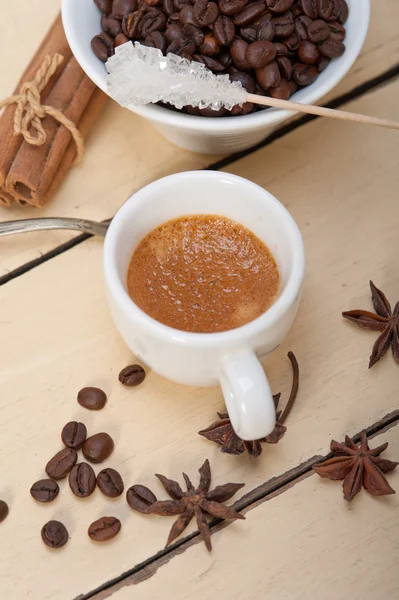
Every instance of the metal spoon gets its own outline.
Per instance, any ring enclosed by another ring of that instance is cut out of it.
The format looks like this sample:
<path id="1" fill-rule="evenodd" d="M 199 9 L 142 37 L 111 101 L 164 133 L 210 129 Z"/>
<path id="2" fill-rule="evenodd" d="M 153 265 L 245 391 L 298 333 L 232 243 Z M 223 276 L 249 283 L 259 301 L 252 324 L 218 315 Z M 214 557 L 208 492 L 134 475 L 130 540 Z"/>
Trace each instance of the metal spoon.
<path id="1" fill-rule="evenodd" d="M 103 222 L 97 222 L 83 219 L 71 218 L 37 218 L 23 220 L 11 221 L 0 223 L 0 237 L 15 234 L 43 230 L 54 230 L 59 229 L 70 230 L 74 230 L 104 237 L 110 224 L 110 220 Z"/>

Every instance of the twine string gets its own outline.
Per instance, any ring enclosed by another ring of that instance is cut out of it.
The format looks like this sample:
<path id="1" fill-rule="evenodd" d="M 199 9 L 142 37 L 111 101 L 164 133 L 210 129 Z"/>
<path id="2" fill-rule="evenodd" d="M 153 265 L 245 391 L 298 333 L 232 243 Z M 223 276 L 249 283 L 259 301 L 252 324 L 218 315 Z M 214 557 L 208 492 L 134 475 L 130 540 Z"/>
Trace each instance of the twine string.
<path id="1" fill-rule="evenodd" d="M 42 105 L 40 97 L 41 93 L 47 85 L 61 63 L 65 59 L 59 54 L 47 55 L 42 64 L 38 70 L 33 80 L 23 84 L 19 93 L 9 97 L 0 102 L 0 110 L 8 105 L 16 104 L 14 119 L 14 135 L 22 135 L 26 142 L 35 146 L 40 146 L 44 144 L 47 138 L 41 121 L 48 115 L 67 128 L 73 137 L 77 150 L 77 162 L 82 160 L 84 153 L 84 142 L 81 134 L 73 122 L 69 119 L 59 110 L 51 106 Z"/>

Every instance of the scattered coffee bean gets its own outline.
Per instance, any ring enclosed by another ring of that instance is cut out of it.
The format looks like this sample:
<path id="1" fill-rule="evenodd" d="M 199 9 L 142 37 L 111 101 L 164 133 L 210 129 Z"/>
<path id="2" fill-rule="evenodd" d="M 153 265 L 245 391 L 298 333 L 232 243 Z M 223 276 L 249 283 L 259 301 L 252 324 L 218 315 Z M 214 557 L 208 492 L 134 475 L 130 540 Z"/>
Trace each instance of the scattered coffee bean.
<path id="1" fill-rule="evenodd" d="M 286 79 L 287 81 L 291 79 L 292 75 L 292 71 L 293 67 L 291 62 L 288 57 L 284 56 L 278 56 L 277 58 L 277 62 L 282 77 Z"/>
<path id="2" fill-rule="evenodd" d="M 101 25 L 103 32 L 114 38 L 121 32 L 121 22 L 111 16 L 103 14 L 101 20 Z"/>
<path id="3" fill-rule="evenodd" d="M 105 33 L 101 33 L 93 38 L 91 42 L 91 46 L 94 53 L 101 61 L 105 62 L 113 55 L 114 51 L 114 42 L 112 38 Z"/>
<path id="4" fill-rule="evenodd" d="M 286 11 L 291 8 L 294 2 L 294 0 L 266 0 L 266 5 L 268 9 L 272 12 L 277 13 L 281 13 Z"/>
<path id="5" fill-rule="evenodd" d="M 251 67 L 246 59 L 246 52 L 249 46 L 247 42 L 238 38 L 235 38 L 232 43 L 230 47 L 230 53 L 233 61 L 236 66 L 241 70 L 250 70 Z"/>
<path id="6" fill-rule="evenodd" d="M 124 487 L 123 481 L 119 473 L 115 470 L 111 468 L 106 468 L 99 472 L 97 476 L 97 485 L 102 493 L 106 496 L 111 498 L 115 498 L 119 496 L 123 493 Z"/>
<path id="7" fill-rule="evenodd" d="M 246 42 L 251 43 L 257 41 L 257 28 L 254 24 L 244 27 L 243 26 L 240 30 L 240 35 Z"/>
<path id="8" fill-rule="evenodd" d="M 112 438 L 106 432 L 102 432 L 94 435 L 86 439 L 85 443 L 83 444 L 82 451 L 85 458 L 91 462 L 95 463 L 99 463 L 105 460 L 110 456 L 114 449 L 114 443 Z"/>
<path id="9" fill-rule="evenodd" d="M 272 20 L 268 19 L 269 18 L 265 18 L 261 20 L 257 26 L 257 40 L 269 42 L 273 41 L 276 33 L 274 24 L 273 24 Z"/>
<path id="10" fill-rule="evenodd" d="M 204 34 L 202 30 L 198 27 L 194 25 L 190 24 L 185 24 L 183 27 L 183 36 L 190 40 L 198 47 L 201 45 L 204 39 Z"/>
<path id="11" fill-rule="evenodd" d="M 318 17 L 318 11 L 317 4 L 318 0 L 300 0 L 300 4 L 302 9 L 305 14 L 306 15 L 312 19 L 317 19 Z"/>
<path id="12" fill-rule="evenodd" d="M 293 71 L 293 78 L 296 83 L 301 86 L 305 86 L 309 85 L 314 82 L 317 78 L 318 74 L 318 70 L 315 66 L 298 63 L 294 66 Z"/>
<path id="13" fill-rule="evenodd" d="M 248 73 L 241 71 L 236 71 L 229 75 L 230 80 L 234 82 L 235 81 L 240 83 L 245 88 L 248 93 L 256 93 L 256 83 L 253 77 Z"/>
<path id="14" fill-rule="evenodd" d="M 61 438 L 64 445 L 75 450 L 80 449 L 84 442 L 86 438 L 87 434 L 87 430 L 85 425 L 81 422 L 71 421 L 65 425 L 61 433 Z"/>
<path id="15" fill-rule="evenodd" d="M 140 485 L 132 485 L 127 491 L 126 498 L 129 506 L 135 510 L 144 514 L 148 513 L 148 509 L 153 503 L 157 501 L 156 497 L 147 487 Z"/>
<path id="16" fill-rule="evenodd" d="M 46 503 L 53 501 L 58 495 L 59 491 L 59 486 L 56 481 L 49 479 L 44 479 L 38 481 L 33 484 L 30 490 L 31 495 L 35 500 L 39 502 Z"/>
<path id="17" fill-rule="evenodd" d="M 167 47 L 167 43 L 165 37 L 159 31 L 155 31 L 150 34 L 146 37 L 144 42 L 146 46 L 154 47 L 155 48 L 159 49 L 163 53 L 165 52 Z"/>
<path id="18" fill-rule="evenodd" d="M 336 21 L 340 15 L 341 9 L 341 5 L 340 0 L 317 0 L 318 10 L 319 17 L 327 21 Z"/>
<path id="19" fill-rule="evenodd" d="M 265 11 L 265 6 L 263 2 L 256 2 L 249 5 L 244 8 L 241 12 L 234 16 L 234 23 L 239 26 L 249 25 L 257 20 Z"/>
<path id="20" fill-rule="evenodd" d="M 295 25 L 291 11 L 286 11 L 288 12 L 285 14 L 272 20 L 275 28 L 276 33 L 276 37 L 281 38 L 289 38 L 295 31 Z"/>
<path id="21" fill-rule="evenodd" d="M 208 56 L 214 56 L 218 55 L 220 50 L 220 46 L 215 37 L 212 33 L 206 33 L 204 39 L 204 40 L 199 49 L 202 54 Z"/>
<path id="22" fill-rule="evenodd" d="M 235 27 L 233 21 L 228 17 L 224 15 L 220 15 L 216 20 L 213 27 L 213 32 L 216 39 L 218 43 L 222 46 L 226 46 L 230 45 L 233 40 L 235 36 Z"/>
<path id="23" fill-rule="evenodd" d="M 276 50 L 274 46 L 271 42 L 261 41 L 256 41 L 248 46 L 246 51 L 245 58 L 250 65 L 252 67 L 257 69 L 265 66 L 274 60 L 276 56 Z"/>
<path id="24" fill-rule="evenodd" d="M 242 11 L 247 4 L 249 0 L 219 0 L 219 9 L 221 13 L 228 16 L 232 16 L 237 14 Z"/>
<path id="25" fill-rule="evenodd" d="M 44 525 L 41 531 L 41 536 L 44 543 L 49 547 L 55 549 L 61 548 L 67 543 L 68 539 L 68 532 L 65 526 L 61 522 L 57 521 L 50 521 Z"/>
<path id="26" fill-rule="evenodd" d="M 121 528 L 121 523 L 118 518 L 112 517 L 102 517 L 94 522 L 89 526 L 88 533 L 89 536 L 93 541 L 102 542 L 110 540 L 116 536 L 119 532 Z"/>
<path id="27" fill-rule="evenodd" d="M 53 479 L 57 480 L 66 477 L 76 463 L 77 461 L 77 455 L 76 451 L 70 448 L 65 448 L 58 452 L 47 464 L 45 468 L 47 475 Z"/>
<path id="28" fill-rule="evenodd" d="M 341 5 L 341 9 L 340 14 L 337 20 L 342 24 L 344 24 L 347 20 L 349 13 L 349 8 L 347 3 L 346 0 L 340 0 Z"/>
<path id="29" fill-rule="evenodd" d="M 308 39 L 309 35 L 309 27 L 311 23 L 313 23 L 312 19 L 305 15 L 300 15 L 295 21 L 295 30 L 298 36 L 301 41 L 306 40 Z"/>
<path id="30" fill-rule="evenodd" d="M 262 68 L 256 70 L 256 74 L 257 80 L 261 87 L 265 90 L 269 90 L 269 88 L 279 86 L 281 81 L 281 77 L 277 62 L 274 61 Z"/>
<path id="31" fill-rule="evenodd" d="M 112 0 L 94 0 L 96 4 L 100 11 L 107 14 L 111 12 L 112 6 Z"/>
<path id="32" fill-rule="evenodd" d="M 9 512 L 9 508 L 6 502 L 2 500 L 0 500 L 0 523 L 5 520 L 8 515 Z"/>
<path id="33" fill-rule="evenodd" d="M 319 73 L 320 73 L 325 70 L 325 69 L 328 65 L 330 63 L 330 59 L 324 56 L 321 56 L 320 59 L 318 66 Z"/>
<path id="34" fill-rule="evenodd" d="M 272 87 L 269 88 L 269 92 L 271 97 L 284 100 L 288 100 L 290 96 L 291 90 L 290 92 L 290 87 L 288 81 L 285 79 L 281 78 L 280 84 L 278 86 Z"/>
<path id="35" fill-rule="evenodd" d="M 127 13 L 136 11 L 138 7 L 138 0 L 113 0 L 112 4 L 112 8 L 110 11 L 106 11 L 107 13 L 112 12 L 113 17 L 121 21 Z"/>
<path id="36" fill-rule="evenodd" d="M 194 13 L 197 24 L 201 26 L 209 26 L 213 24 L 216 20 L 218 16 L 219 12 L 218 6 L 215 2 L 210 2 L 207 0 L 196 0 L 194 6 Z"/>
<path id="37" fill-rule="evenodd" d="M 79 404 L 83 407 L 90 410 L 100 410 L 105 406 L 107 399 L 105 392 L 98 388 L 94 387 L 85 387 L 79 391 L 77 398 Z"/>
<path id="38" fill-rule="evenodd" d="M 96 477 L 93 469 L 88 463 L 77 463 L 72 469 L 69 475 L 69 484 L 72 491 L 77 497 L 84 498 L 90 496 L 94 492 L 96 485 Z"/>
<path id="39" fill-rule="evenodd" d="M 138 11 L 128 13 L 123 17 L 122 24 L 122 28 L 123 32 L 128 38 L 133 39 L 141 39 L 141 23 L 143 19 L 145 14 L 143 10 L 136 10 Z"/>
<path id="40" fill-rule="evenodd" d="M 132 387 L 140 385 L 144 380 L 146 376 L 145 370 L 139 365 L 131 365 L 124 368 L 119 374 L 119 380 L 124 386 Z"/>
<path id="41" fill-rule="evenodd" d="M 129 38 L 122 33 L 121 33 L 117 35 L 114 41 L 115 47 L 117 47 L 129 41 Z"/>
<path id="42" fill-rule="evenodd" d="M 330 39 L 336 40 L 342 42 L 345 40 L 346 36 L 346 30 L 344 26 L 337 22 L 330 22 L 328 25 L 331 33 L 330 34 L 329 39 L 332 40 Z"/>

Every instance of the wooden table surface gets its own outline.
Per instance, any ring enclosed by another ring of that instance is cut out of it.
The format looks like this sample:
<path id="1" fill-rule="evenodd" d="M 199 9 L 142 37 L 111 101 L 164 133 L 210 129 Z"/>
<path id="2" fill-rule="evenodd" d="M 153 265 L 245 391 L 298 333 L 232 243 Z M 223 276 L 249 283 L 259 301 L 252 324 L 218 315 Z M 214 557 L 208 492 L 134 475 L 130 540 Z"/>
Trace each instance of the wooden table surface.
<path id="1" fill-rule="evenodd" d="M 123 389 L 116 378 L 120 369 L 134 360 L 114 328 L 107 309 L 101 273 L 102 241 L 94 238 L 79 243 L 67 232 L 43 233 L 0 239 L 0 431 L 1 465 L 0 496 L 10 505 L 10 516 L 1 524 L 0 598 L 9 600 L 157 599 L 340 600 L 396 600 L 399 596 L 399 502 L 396 496 L 376 499 L 362 491 L 350 505 L 343 500 L 340 482 L 325 481 L 312 474 L 311 465 L 329 452 L 329 442 L 368 428 L 374 446 L 388 440 L 387 458 L 399 460 L 399 371 L 390 354 L 370 371 L 366 368 L 374 335 L 342 321 L 341 310 L 371 307 L 368 283 L 372 278 L 393 303 L 399 298 L 398 241 L 399 138 L 396 132 L 318 119 L 297 121 L 257 149 L 238 157 L 199 156 L 173 147 L 136 116 L 110 103 L 88 143 L 84 165 L 73 170 L 52 203 L 42 211 L 0 208 L 0 221 L 31 216 L 76 216 L 97 219 L 111 217 L 133 191 L 166 174 L 196 168 L 216 168 L 247 177 L 274 193 L 292 213 L 304 235 L 308 261 L 304 295 L 298 318 L 285 343 L 264 363 L 274 391 L 281 391 L 284 405 L 292 382 L 287 351 L 294 350 L 301 368 L 300 392 L 284 438 L 277 446 L 266 446 L 259 460 L 225 455 L 196 433 L 214 420 L 223 403 L 220 389 L 183 388 L 150 372 L 141 388 Z M 108 500 L 97 491 L 85 501 L 74 497 L 63 480 L 59 497 L 50 505 L 35 504 L 28 491 L 32 483 L 44 475 L 43 466 L 60 447 L 59 432 L 68 420 L 83 420 L 91 432 L 106 430 L 115 438 L 116 452 L 103 464 L 120 470 L 127 487 L 137 482 L 148 486 L 163 497 L 156 471 L 178 480 L 184 470 L 194 479 L 205 457 L 211 461 L 214 486 L 230 481 L 246 482 L 236 499 L 247 519 L 213 529 L 213 553 L 207 553 L 192 524 L 175 546 L 163 550 L 172 519 L 134 514 L 123 498 Z M 399 3 L 395 0 L 373 0 L 372 22 L 363 52 L 351 71 L 326 100 L 350 110 L 399 120 Z M 0 53 L 10 57 L 2 66 L 0 97 L 10 94 L 19 74 L 59 9 L 59 0 L 15 0 L 4 5 Z M 109 544 L 97 545 L 87 538 L 87 525 L 103 514 L 117 515 L 123 523 L 121 534 Z M 41 543 L 40 528 L 49 519 L 60 519 L 68 528 L 71 540 L 60 552 L 50 551 Z M 90 413 L 76 404 L 76 392 L 85 385 L 96 385 L 108 392 L 108 403 L 102 412 Z M 399 490 L 399 470 L 388 475 L 390 484 Z"/>

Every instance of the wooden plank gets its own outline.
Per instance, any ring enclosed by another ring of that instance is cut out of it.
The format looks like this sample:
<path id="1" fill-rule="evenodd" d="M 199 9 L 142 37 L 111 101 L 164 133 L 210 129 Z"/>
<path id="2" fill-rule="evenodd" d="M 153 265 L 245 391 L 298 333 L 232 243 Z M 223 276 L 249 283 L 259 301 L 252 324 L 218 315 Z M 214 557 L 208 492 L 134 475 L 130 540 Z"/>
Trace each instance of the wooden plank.
<path id="1" fill-rule="evenodd" d="M 133 597 L 149 600 L 159 598 L 161 590 L 173 590 L 174 600 L 209 598 L 210 590 L 220 598 L 239 598 L 243 600 L 259 600 L 266 597 L 271 600 L 299 600 L 305 598 L 331 600 L 357 599 L 370 600 L 380 596 L 386 600 L 396 600 L 399 593 L 399 576 L 397 568 L 399 549 L 399 500 L 397 495 L 384 498 L 373 498 L 363 490 L 350 505 L 343 500 L 340 483 L 320 480 L 317 475 L 312 475 L 279 495 L 245 511 L 246 521 L 232 524 L 215 533 L 211 539 L 215 550 L 209 555 L 198 540 L 183 553 L 168 557 L 148 567 L 135 577 L 93 597 L 97 600 L 127 600 Z M 399 425 L 373 439 L 372 447 L 388 440 L 389 446 L 386 455 L 392 459 L 399 457 Z M 389 475 L 390 484 L 399 489 L 399 470 Z"/>
<path id="2" fill-rule="evenodd" d="M 29 590 L 32 600 L 56 598 L 73 597 L 94 589 L 155 554 L 164 546 L 171 520 L 144 517 L 131 512 L 123 499 L 108 502 L 98 491 L 84 502 L 72 496 L 65 482 L 59 498 L 50 506 L 37 506 L 29 496 L 30 483 L 41 477 L 47 460 L 60 448 L 59 431 L 69 419 L 84 420 L 90 432 L 105 430 L 115 437 L 116 452 L 105 464 L 119 469 L 127 485 L 140 482 L 164 497 L 152 474 L 158 472 L 177 479 L 183 470 L 193 476 L 206 457 L 211 460 L 215 485 L 228 481 L 245 481 L 245 494 L 274 476 L 278 476 L 315 455 L 326 455 L 330 438 L 358 432 L 398 408 L 397 389 L 398 368 L 390 354 L 368 373 L 367 358 L 375 336 L 341 320 L 340 311 L 358 307 L 371 308 L 367 281 L 371 276 L 393 302 L 399 293 L 399 277 L 395 258 L 399 253 L 397 192 L 399 176 L 396 133 L 385 129 L 372 136 L 367 128 L 318 120 L 236 164 L 233 170 L 265 185 L 287 204 L 303 231 L 308 254 L 307 277 L 301 311 L 288 339 L 265 363 L 274 392 L 283 391 L 282 404 L 286 400 L 292 377 L 286 355 L 290 348 L 297 354 L 301 369 L 300 395 L 288 422 L 288 433 L 277 446 L 267 446 L 260 460 L 222 455 L 217 448 L 195 433 L 209 424 L 223 407 L 220 389 L 185 388 L 150 373 L 141 388 L 125 389 L 116 381 L 119 369 L 134 360 L 116 332 L 106 306 L 101 273 L 102 242 L 93 238 L 5 285 L 0 292 L 1 373 L 1 418 L 2 476 L 0 495 L 11 504 L 10 516 L 1 526 L 5 544 L 0 567 L 0 596 L 25 597 Z M 353 110 L 377 110 L 388 118 L 397 118 L 398 81 L 350 105 Z M 113 514 L 123 519 L 122 535 L 107 546 L 95 546 L 86 536 L 88 524 L 102 514 Z M 50 552 L 40 542 L 40 527 L 52 517 L 65 521 L 72 538 L 62 553 Z M 100 385 L 110 398 L 105 410 L 92 414 L 77 406 L 76 392 L 85 385 Z"/>
<path id="3" fill-rule="evenodd" d="M 0 221 L 35 216 L 71 216 L 98 219 L 104 219 L 113 215 L 130 194 L 147 183 L 169 173 L 203 167 L 211 162 L 215 157 L 194 154 L 178 149 L 167 142 L 142 119 L 110 103 L 94 132 L 87 143 L 87 154 L 82 166 L 72 171 L 52 202 L 40 212 L 29 208 L 16 207 L 10 210 L 0 207 Z M 3 66 L 0 84 L 0 98 L 11 92 L 19 76 L 57 12 L 61 0 L 33 0 L 27 4 L 24 0 L 16 0 L 3 8 L 3 18 L 8 25 L 0 39 L 0 52 L 4 57 L 10 47 L 14 48 L 11 61 Z M 345 79 L 336 87 L 326 100 L 338 96 L 380 74 L 396 64 L 399 59 L 399 41 L 396 24 L 399 18 L 399 4 L 394 0 L 373 0 L 373 13 L 369 34 L 361 56 Z M 72 237 L 70 232 L 45 232 L 9 239 L 6 246 L 1 248 L 0 259 L 0 276 L 52 249 Z M 17 39 L 24 39 L 23 44 L 14 45 Z M 375 115 L 380 112 L 377 106 Z"/>

